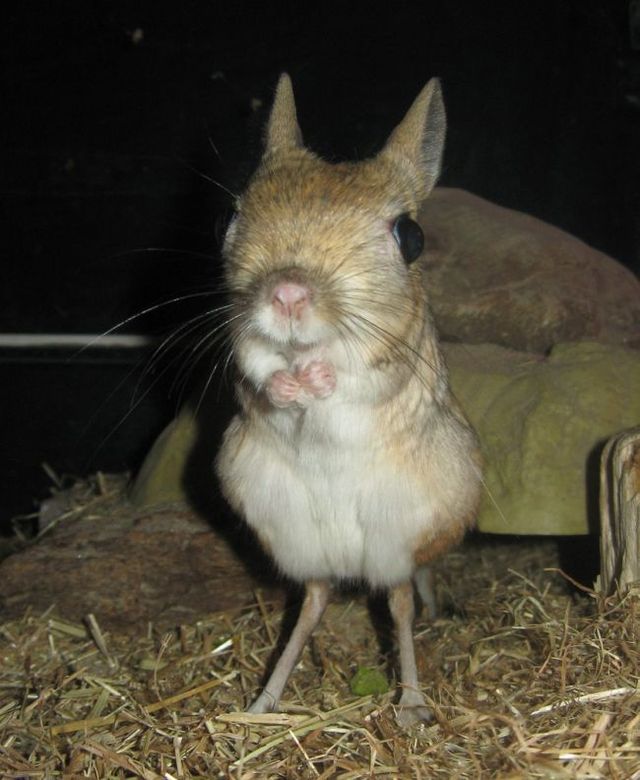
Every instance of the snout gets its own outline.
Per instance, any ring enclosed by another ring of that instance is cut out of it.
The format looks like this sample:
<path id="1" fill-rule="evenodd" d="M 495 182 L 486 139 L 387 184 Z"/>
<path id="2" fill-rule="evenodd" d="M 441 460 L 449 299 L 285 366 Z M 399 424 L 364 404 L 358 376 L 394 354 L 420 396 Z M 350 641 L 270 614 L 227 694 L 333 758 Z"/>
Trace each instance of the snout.
<path id="1" fill-rule="evenodd" d="M 271 300 L 271 304 L 277 317 L 289 319 L 301 320 L 306 308 L 310 305 L 311 297 L 311 290 L 309 285 L 298 282 L 290 281 L 282 281 L 276 283 L 272 291 Z"/>
<path id="2" fill-rule="evenodd" d="M 285 342 L 307 344 L 317 341 L 321 324 L 317 310 L 317 291 L 313 283 L 302 270 L 292 267 L 270 273 L 263 281 L 256 308 L 255 322 L 263 335 L 279 343 Z"/>

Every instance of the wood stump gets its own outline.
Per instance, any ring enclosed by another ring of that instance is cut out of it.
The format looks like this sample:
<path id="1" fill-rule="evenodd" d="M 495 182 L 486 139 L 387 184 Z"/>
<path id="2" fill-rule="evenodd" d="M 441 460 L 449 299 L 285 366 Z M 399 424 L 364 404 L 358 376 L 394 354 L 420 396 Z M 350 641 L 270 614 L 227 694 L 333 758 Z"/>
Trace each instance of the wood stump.
<path id="1" fill-rule="evenodd" d="M 624 432 L 610 439 L 603 450 L 601 461 L 600 503 L 601 525 L 601 537 L 600 541 L 601 563 L 600 590 L 605 595 L 618 591 L 622 593 L 634 585 L 640 587 L 640 427 Z"/>

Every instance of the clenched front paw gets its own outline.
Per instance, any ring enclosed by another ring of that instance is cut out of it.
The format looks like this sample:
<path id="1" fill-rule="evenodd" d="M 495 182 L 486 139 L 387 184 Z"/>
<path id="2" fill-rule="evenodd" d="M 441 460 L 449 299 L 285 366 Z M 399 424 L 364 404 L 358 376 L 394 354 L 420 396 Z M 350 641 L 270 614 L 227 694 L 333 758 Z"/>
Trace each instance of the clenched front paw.
<path id="1" fill-rule="evenodd" d="M 265 386 L 265 392 L 271 404 L 279 408 L 286 408 L 294 404 L 304 406 L 313 399 L 323 399 L 328 397 L 334 392 L 336 385 L 336 376 L 334 366 L 330 363 L 318 360 L 311 362 L 292 373 L 285 370 L 280 370 L 271 375 Z"/>
<path id="2" fill-rule="evenodd" d="M 323 399 L 328 397 L 334 392 L 336 385 L 336 377 L 335 370 L 332 364 L 324 361 L 313 361 L 296 372 L 296 377 L 305 392 L 317 399 Z"/>
<path id="3" fill-rule="evenodd" d="M 279 408 L 285 408 L 295 403 L 298 399 L 302 390 L 301 385 L 297 378 L 289 372 L 284 370 L 280 370 L 272 374 L 265 387 L 266 394 L 270 402 L 275 406 Z"/>

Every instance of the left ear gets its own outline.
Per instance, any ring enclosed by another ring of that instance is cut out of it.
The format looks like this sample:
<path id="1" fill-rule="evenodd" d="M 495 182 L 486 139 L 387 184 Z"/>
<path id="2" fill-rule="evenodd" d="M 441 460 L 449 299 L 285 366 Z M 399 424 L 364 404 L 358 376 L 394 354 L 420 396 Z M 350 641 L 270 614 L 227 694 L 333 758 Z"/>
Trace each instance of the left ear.
<path id="1" fill-rule="evenodd" d="M 416 181 L 419 198 L 423 199 L 432 191 L 440 172 L 446 131 L 446 116 L 439 79 L 432 78 L 419 94 L 403 119 L 396 127 L 389 137 L 380 155 L 395 158 L 400 158 L 409 163 Z"/>
<path id="2" fill-rule="evenodd" d="M 279 79 L 269 119 L 267 124 L 265 136 L 265 156 L 285 153 L 292 149 L 302 147 L 302 135 L 297 120 L 294 96 L 290 76 L 286 73 L 282 73 Z"/>

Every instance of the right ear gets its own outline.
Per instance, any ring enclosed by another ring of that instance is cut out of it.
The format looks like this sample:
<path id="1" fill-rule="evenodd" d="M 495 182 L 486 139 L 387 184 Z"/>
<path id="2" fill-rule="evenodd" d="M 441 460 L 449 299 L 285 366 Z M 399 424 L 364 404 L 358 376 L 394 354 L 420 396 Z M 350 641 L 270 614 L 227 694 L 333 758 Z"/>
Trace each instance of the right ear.
<path id="1" fill-rule="evenodd" d="M 279 154 L 295 148 L 299 148 L 303 146 L 302 135 L 297 120 L 295 104 L 291 80 L 287 73 L 282 73 L 278 82 L 272 107 L 266 129 L 265 140 L 265 155 Z"/>
<path id="2" fill-rule="evenodd" d="M 420 197 L 425 198 L 434 187 L 440 171 L 446 131 L 446 116 L 439 79 L 432 78 L 422 90 L 403 119 L 391 134 L 381 154 L 392 157 L 403 158 L 412 166 Z"/>

